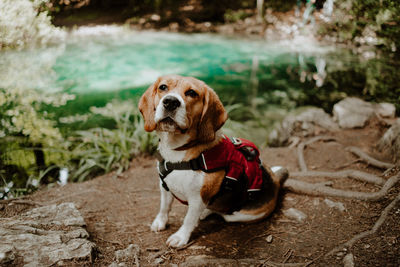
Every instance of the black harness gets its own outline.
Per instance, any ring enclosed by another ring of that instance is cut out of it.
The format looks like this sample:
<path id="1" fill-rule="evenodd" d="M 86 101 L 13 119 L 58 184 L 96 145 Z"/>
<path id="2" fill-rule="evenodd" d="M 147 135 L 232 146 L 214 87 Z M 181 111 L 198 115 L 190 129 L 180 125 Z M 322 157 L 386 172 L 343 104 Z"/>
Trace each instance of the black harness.
<path id="1" fill-rule="evenodd" d="M 172 171 L 177 170 L 195 170 L 193 171 L 200 170 L 205 171 L 205 169 L 202 163 L 201 154 L 200 156 L 196 158 L 189 161 L 177 162 L 176 163 L 165 161 L 165 159 L 161 158 L 161 160 L 158 160 L 157 165 L 159 176 L 163 187 L 166 191 L 170 191 L 167 185 L 164 180 Z"/>

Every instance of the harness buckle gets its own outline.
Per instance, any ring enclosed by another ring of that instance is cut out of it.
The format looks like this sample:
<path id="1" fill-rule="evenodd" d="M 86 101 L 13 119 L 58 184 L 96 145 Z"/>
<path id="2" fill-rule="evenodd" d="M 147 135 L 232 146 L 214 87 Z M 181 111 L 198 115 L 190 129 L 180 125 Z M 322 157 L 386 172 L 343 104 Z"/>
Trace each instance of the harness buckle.
<path id="1" fill-rule="evenodd" d="M 233 137 L 231 137 L 231 142 L 232 142 L 234 146 L 238 146 L 242 144 L 242 142 L 239 138 Z"/>

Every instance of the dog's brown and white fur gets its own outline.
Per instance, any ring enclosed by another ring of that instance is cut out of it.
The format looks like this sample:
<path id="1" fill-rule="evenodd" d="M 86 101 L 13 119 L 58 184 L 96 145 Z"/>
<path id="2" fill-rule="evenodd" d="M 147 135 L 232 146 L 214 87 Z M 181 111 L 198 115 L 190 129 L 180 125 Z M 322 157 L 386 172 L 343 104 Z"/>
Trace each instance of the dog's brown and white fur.
<path id="1" fill-rule="evenodd" d="M 145 130 L 150 132 L 155 130 L 160 138 L 159 147 L 160 154 L 166 161 L 175 162 L 188 161 L 197 157 L 204 151 L 211 148 L 220 142 L 222 135 L 220 129 L 227 119 L 227 114 L 221 102 L 215 92 L 203 82 L 194 78 L 175 75 L 169 75 L 158 78 L 147 90 L 140 99 L 139 108 L 145 120 Z M 284 175 L 281 168 L 277 167 L 274 172 L 266 168 L 273 180 L 271 195 L 265 198 L 265 202 L 261 203 L 255 207 L 250 207 L 228 214 L 221 213 L 220 207 L 214 205 L 208 206 L 213 196 L 218 193 L 225 174 L 223 170 L 211 173 L 189 170 L 175 170 L 166 177 L 165 181 L 170 191 L 166 191 L 160 184 L 161 197 L 160 210 L 150 227 L 152 231 L 161 231 L 165 229 L 168 221 L 168 215 L 174 198 L 171 192 L 180 199 L 188 202 L 188 210 L 183 223 L 179 230 L 168 238 L 167 245 L 174 247 L 179 247 L 187 244 L 192 232 L 200 220 L 215 212 L 220 214 L 227 222 L 248 222 L 260 220 L 268 216 L 275 208 L 279 189 Z"/>

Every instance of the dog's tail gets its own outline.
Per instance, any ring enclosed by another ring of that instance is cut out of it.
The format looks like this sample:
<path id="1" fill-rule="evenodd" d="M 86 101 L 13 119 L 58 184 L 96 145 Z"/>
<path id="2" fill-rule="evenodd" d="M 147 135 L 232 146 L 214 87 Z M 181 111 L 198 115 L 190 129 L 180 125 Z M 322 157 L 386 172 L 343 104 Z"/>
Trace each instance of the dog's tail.
<path id="1" fill-rule="evenodd" d="M 289 172 L 285 167 L 279 166 L 273 166 L 272 168 L 271 166 L 271 171 L 275 174 L 276 178 L 277 178 L 280 185 L 281 186 L 282 186 L 289 176 Z"/>

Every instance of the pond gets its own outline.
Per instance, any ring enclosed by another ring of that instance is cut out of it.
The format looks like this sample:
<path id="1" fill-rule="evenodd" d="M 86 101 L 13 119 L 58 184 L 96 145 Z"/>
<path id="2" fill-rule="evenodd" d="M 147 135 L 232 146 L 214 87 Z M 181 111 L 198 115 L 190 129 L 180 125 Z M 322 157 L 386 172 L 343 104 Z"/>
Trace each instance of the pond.
<path id="1" fill-rule="evenodd" d="M 346 96 L 352 95 L 359 96 L 368 100 L 400 102 L 398 73 L 399 63 L 388 57 L 379 56 L 373 51 L 356 54 L 349 50 L 320 45 L 311 39 L 303 38 L 279 42 L 268 42 L 264 40 L 224 36 L 209 34 L 184 34 L 160 32 L 138 32 L 117 26 L 78 27 L 70 33 L 67 43 L 54 47 L 25 51 L 8 51 L 0 53 L 0 87 L 15 87 L 48 91 L 62 91 L 76 95 L 75 100 L 69 102 L 67 106 L 55 110 L 58 117 L 87 113 L 90 106 L 103 106 L 113 99 L 137 99 L 146 88 L 160 75 L 172 73 L 197 77 L 207 83 L 216 90 L 225 104 L 240 104 L 268 117 L 269 112 L 289 110 L 299 106 L 316 105 L 330 111 L 334 103 Z M 251 112 L 236 112 L 234 115 L 237 120 L 251 119 Z"/>

